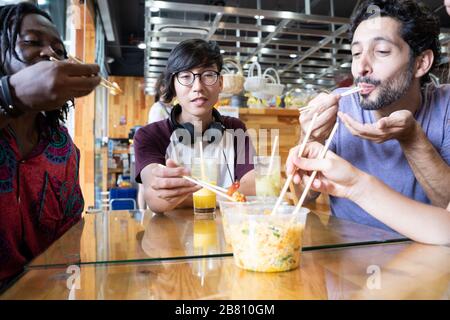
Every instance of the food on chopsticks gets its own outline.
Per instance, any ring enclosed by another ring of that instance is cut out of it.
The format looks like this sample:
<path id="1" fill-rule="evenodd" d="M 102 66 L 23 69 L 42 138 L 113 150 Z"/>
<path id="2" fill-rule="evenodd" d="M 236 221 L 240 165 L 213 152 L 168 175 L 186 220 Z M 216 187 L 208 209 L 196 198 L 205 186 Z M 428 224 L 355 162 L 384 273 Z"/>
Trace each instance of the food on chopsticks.
<path id="1" fill-rule="evenodd" d="M 232 195 L 231 197 L 235 200 L 233 201 L 240 202 L 246 202 L 247 200 L 244 194 L 240 193 L 239 191 L 235 191 Z"/>
<path id="2" fill-rule="evenodd" d="M 111 82 L 102 77 L 101 78 L 100 85 L 108 89 L 111 95 L 116 95 L 123 94 L 123 90 L 120 87 L 116 82 Z M 85 63 L 81 60 L 73 56 L 69 55 L 68 56 L 69 60 L 75 63 L 79 64 L 83 64 Z M 49 57 L 51 61 L 61 61 L 53 57 Z"/>
<path id="3" fill-rule="evenodd" d="M 240 186 L 240 182 L 239 181 L 235 181 L 235 183 L 234 181 L 230 187 L 228 187 L 227 193 L 228 195 L 232 196 L 234 192 L 238 190 Z"/>

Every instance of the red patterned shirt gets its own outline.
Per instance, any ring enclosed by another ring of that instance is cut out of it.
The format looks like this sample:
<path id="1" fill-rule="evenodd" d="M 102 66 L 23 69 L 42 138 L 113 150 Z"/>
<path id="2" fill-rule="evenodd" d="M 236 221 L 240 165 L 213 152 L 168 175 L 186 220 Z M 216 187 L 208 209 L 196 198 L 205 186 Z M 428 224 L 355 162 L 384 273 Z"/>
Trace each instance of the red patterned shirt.
<path id="1" fill-rule="evenodd" d="M 52 243 L 80 219 L 84 206 L 84 202 L 79 183 L 79 151 L 70 137 L 65 127 L 61 126 L 57 129 L 49 129 L 45 124 L 45 117 L 40 115 L 38 119 L 40 126 L 40 140 L 38 144 L 26 158 L 21 159 L 18 147 L 13 131 L 9 126 L 0 130 L 0 283 L 4 280 L 21 272 L 25 264 L 42 252 Z"/>

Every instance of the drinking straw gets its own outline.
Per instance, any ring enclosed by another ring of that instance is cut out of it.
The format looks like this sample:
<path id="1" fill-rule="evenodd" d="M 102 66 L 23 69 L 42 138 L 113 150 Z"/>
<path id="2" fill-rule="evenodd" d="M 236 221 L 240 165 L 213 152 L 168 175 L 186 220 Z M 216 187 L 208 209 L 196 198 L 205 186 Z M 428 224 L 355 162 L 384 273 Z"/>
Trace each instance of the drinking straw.
<path id="1" fill-rule="evenodd" d="M 201 180 L 206 180 L 206 176 L 204 164 L 203 148 L 203 144 L 201 140 L 199 141 L 200 155 L 200 164 L 201 176 Z"/>
<path id="2" fill-rule="evenodd" d="M 271 175 L 272 170 L 273 166 L 274 159 L 276 150 L 278 144 L 279 136 L 276 136 L 273 143 L 271 154 L 269 165 L 268 171 L 268 175 Z"/>

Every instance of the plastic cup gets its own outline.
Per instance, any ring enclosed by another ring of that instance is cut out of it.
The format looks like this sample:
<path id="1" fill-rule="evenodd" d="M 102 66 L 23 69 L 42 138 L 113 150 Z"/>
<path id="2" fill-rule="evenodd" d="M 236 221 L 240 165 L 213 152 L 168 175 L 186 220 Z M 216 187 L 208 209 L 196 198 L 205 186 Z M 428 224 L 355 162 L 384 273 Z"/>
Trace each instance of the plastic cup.
<path id="1" fill-rule="evenodd" d="M 269 196 L 276 197 L 280 194 L 281 188 L 281 182 L 280 161 L 281 161 L 279 156 L 274 156 L 272 165 L 271 167 L 270 163 L 271 156 L 255 156 L 254 159 L 255 176 L 256 196 Z"/>
<path id="2" fill-rule="evenodd" d="M 281 205 L 275 214 L 271 215 L 266 205 L 255 203 L 249 204 L 246 208 L 246 214 L 241 214 L 237 212 L 226 211 L 225 214 L 228 225 L 230 238 L 232 245 L 235 265 L 243 269 L 261 272 L 278 272 L 291 270 L 297 268 L 300 263 L 303 233 L 305 225 L 308 209 L 302 208 L 298 214 L 294 215 L 292 213 L 296 207 Z"/>
<path id="3" fill-rule="evenodd" d="M 196 218 L 214 218 L 214 216 L 217 204 L 216 201 L 216 194 L 208 189 L 203 188 L 193 194 L 193 200 L 194 214 Z M 218 164 L 216 158 L 203 158 L 203 164 L 202 166 L 200 158 L 193 158 L 191 166 L 191 175 L 196 178 L 207 182 L 216 186 L 218 178 Z"/>

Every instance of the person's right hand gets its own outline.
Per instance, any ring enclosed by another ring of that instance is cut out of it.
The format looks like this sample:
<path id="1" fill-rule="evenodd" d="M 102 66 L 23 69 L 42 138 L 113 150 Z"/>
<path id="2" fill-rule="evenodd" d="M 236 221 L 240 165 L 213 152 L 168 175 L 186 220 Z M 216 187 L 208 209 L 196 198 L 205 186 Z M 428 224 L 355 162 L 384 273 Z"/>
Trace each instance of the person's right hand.
<path id="1" fill-rule="evenodd" d="M 340 97 L 339 95 L 331 94 L 321 93 L 307 104 L 312 108 L 307 111 L 305 111 L 300 115 L 299 120 L 301 125 L 302 135 L 303 137 L 305 135 L 308 128 L 315 112 L 320 112 L 313 127 L 309 141 L 317 141 L 323 143 L 328 137 L 337 119 L 338 105 Z"/>
<path id="2" fill-rule="evenodd" d="M 297 157 L 299 147 L 292 148 L 286 164 L 286 174 L 294 173 L 294 182 L 298 183 L 301 180 L 308 181 L 310 175 L 307 173 L 318 170 L 318 173 L 311 187 L 315 191 L 330 194 L 334 196 L 354 199 L 361 190 L 361 179 L 364 175 L 364 173 L 336 154 L 328 150 L 325 159 L 317 159 L 323 147 L 321 143 L 311 142 L 307 144 L 302 157 Z"/>
<path id="3" fill-rule="evenodd" d="M 25 68 L 12 75 L 9 80 L 13 102 L 21 106 L 24 111 L 48 111 L 60 108 L 70 99 L 87 95 L 94 90 L 101 80 L 98 74 L 99 70 L 99 66 L 95 64 L 77 64 L 65 61 L 42 61 Z"/>
<path id="4" fill-rule="evenodd" d="M 169 202 L 170 203 L 180 203 L 193 193 L 201 189 L 201 187 L 181 177 L 184 175 L 190 176 L 190 171 L 183 167 L 177 165 L 175 161 L 168 159 L 166 161 L 166 167 L 160 166 L 155 166 L 152 170 L 152 179 L 150 183 L 151 188 L 155 191 L 157 197 Z"/>

